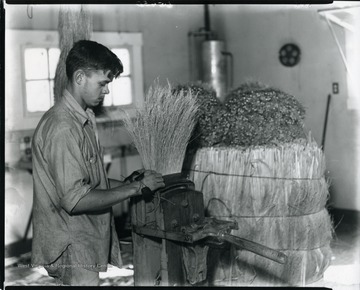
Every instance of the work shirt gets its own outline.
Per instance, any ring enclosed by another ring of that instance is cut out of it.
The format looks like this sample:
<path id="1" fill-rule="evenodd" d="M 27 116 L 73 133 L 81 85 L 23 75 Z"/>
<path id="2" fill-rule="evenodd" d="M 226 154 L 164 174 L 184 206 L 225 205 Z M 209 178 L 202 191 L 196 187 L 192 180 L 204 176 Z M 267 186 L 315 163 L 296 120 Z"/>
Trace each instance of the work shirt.
<path id="1" fill-rule="evenodd" d="M 122 264 L 118 239 L 111 208 L 94 213 L 72 214 L 72 211 L 79 201 L 93 189 L 108 189 L 109 185 L 94 128 L 95 124 L 94 112 L 90 109 L 84 110 L 66 89 L 62 98 L 48 111 L 44 114 L 35 131 L 32 142 L 34 194 L 33 205 L 33 227 L 32 264 L 35 266 L 52 264 L 66 249 L 70 244 L 75 251 L 78 266 L 94 271 L 106 271 L 108 263 L 120 267 Z"/>

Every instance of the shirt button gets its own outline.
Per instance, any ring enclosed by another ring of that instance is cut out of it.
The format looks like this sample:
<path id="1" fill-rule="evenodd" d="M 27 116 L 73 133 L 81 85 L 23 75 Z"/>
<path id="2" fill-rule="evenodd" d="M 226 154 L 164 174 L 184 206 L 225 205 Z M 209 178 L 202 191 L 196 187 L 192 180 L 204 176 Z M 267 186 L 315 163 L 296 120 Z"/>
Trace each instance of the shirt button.
<path id="1" fill-rule="evenodd" d="M 101 224 L 104 225 L 107 223 L 104 221 L 102 221 Z"/>

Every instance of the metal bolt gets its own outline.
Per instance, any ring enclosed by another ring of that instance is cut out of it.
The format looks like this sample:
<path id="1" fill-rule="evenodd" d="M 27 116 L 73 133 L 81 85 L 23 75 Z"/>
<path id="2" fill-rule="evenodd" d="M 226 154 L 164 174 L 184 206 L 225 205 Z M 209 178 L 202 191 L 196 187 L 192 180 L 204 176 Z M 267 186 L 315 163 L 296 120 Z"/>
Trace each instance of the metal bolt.
<path id="1" fill-rule="evenodd" d="M 178 227 L 178 221 L 175 219 L 171 221 L 171 225 L 173 229 L 174 228 Z"/>
<path id="2" fill-rule="evenodd" d="M 193 221 L 195 222 L 199 221 L 200 217 L 199 214 L 194 214 L 193 217 Z"/>

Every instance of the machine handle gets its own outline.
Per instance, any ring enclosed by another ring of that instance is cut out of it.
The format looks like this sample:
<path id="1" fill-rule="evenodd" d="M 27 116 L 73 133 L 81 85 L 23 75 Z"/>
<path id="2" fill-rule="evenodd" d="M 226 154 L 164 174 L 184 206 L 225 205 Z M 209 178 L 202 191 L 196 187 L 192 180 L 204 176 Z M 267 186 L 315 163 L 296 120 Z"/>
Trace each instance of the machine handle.
<path id="1" fill-rule="evenodd" d="M 222 233 L 219 237 L 220 240 L 224 240 L 240 247 L 248 251 L 252 252 L 256 254 L 272 260 L 281 264 L 285 264 L 287 259 L 287 255 L 279 251 L 272 249 L 260 244 L 235 236 L 224 233 Z"/>

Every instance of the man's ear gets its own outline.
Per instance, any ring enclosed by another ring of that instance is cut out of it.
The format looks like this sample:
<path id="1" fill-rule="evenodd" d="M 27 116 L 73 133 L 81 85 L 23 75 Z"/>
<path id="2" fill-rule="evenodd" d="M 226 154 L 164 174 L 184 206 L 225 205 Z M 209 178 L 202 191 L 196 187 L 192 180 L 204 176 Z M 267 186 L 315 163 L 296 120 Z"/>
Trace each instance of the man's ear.
<path id="1" fill-rule="evenodd" d="M 74 76 L 74 80 L 76 84 L 81 85 L 85 77 L 85 72 L 83 70 L 79 69 L 80 70 L 75 71 Z"/>

